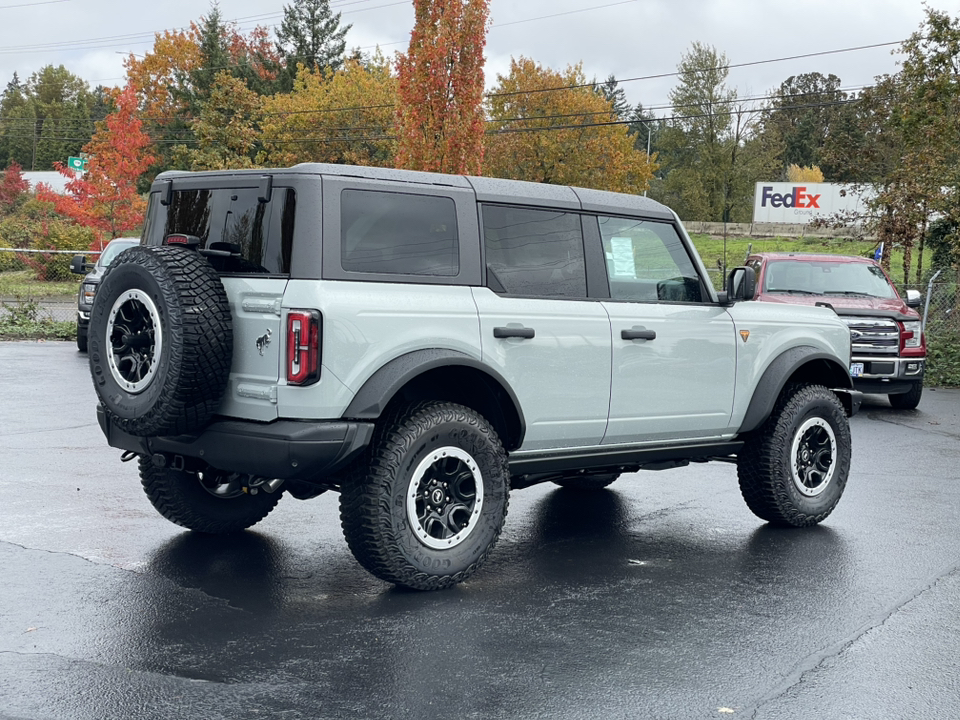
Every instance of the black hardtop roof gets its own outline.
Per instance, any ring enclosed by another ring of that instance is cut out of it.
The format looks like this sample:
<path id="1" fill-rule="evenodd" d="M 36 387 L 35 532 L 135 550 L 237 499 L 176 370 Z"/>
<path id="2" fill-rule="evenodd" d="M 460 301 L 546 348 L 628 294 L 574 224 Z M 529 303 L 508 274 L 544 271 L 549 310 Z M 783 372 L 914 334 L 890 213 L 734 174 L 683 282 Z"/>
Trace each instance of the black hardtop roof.
<path id="1" fill-rule="evenodd" d="M 668 220 L 674 220 L 674 213 L 667 207 L 646 197 L 615 192 L 506 179 L 435 173 L 387 168 L 319 163 L 302 163 L 289 168 L 209 171 L 198 172 L 168 171 L 157 176 L 155 182 L 188 177 L 256 176 L 268 175 L 324 175 L 342 177 L 350 177 L 471 189 L 475 192 L 478 201 L 526 205 L 542 205 L 601 213 L 639 215 Z"/>

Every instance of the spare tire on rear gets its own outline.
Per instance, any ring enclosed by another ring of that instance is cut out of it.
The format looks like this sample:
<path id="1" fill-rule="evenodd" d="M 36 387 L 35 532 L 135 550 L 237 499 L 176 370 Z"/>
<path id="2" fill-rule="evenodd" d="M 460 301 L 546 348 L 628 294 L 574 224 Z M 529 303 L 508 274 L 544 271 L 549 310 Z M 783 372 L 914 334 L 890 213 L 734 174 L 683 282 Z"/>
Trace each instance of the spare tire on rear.
<path id="1" fill-rule="evenodd" d="M 88 332 L 89 361 L 95 388 L 108 418 L 124 431 L 137 436 L 179 435 L 200 430 L 209 423 L 220 402 L 229 377 L 233 346 L 231 314 L 223 284 L 206 259 L 192 250 L 170 247 L 137 246 L 121 253 L 105 273 L 95 297 Z"/>

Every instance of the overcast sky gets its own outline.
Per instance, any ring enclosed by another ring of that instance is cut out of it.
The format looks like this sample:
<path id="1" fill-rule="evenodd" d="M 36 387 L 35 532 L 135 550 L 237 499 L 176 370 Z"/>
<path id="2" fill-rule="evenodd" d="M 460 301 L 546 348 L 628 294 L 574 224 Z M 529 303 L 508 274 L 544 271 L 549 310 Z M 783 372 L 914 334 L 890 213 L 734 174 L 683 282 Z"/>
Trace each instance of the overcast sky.
<path id="1" fill-rule="evenodd" d="M 487 45 L 487 84 L 490 88 L 509 65 L 510 56 L 524 55 L 554 69 L 582 61 L 588 78 L 632 78 L 673 72 L 692 41 L 707 43 L 726 53 L 732 63 L 746 63 L 904 40 L 921 25 L 924 14 L 920 0 L 491 0 L 492 25 Z M 22 80 L 46 64 L 62 64 L 94 86 L 122 84 L 124 53 L 144 53 L 151 48 L 155 31 L 185 27 L 210 9 L 207 1 L 163 0 L 159 2 L 98 0 L 0 0 L 0 20 L 7 29 L 0 50 L 0 80 L 5 85 L 16 71 Z M 791 75 L 815 71 L 838 74 L 845 89 L 870 84 L 875 76 L 896 71 L 896 59 L 890 46 L 732 69 L 727 83 L 745 97 L 765 94 Z M 406 48 L 413 21 L 412 0 L 331 0 L 331 7 L 342 12 L 342 22 L 354 25 L 347 36 L 348 46 L 370 50 L 378 44 L 388 56 Z M 259 24 L 273 28 L 289 0 L 224 0 L 219 4 L 225 20 L 237 20 L 243 31 Z M 674 77 L 624 82 L 629 101 L 655 107 L 665 107 Z M 931 7 L 960 15 L 960 3 L 930 0 Z"/>

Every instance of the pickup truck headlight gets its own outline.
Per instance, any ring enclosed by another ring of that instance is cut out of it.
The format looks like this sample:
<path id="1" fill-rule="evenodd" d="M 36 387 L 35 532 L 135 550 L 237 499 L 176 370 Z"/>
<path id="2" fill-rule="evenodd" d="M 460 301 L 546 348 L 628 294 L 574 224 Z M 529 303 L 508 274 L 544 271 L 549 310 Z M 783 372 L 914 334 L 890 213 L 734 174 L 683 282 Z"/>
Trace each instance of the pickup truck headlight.
<path id="1" fill-rule="evenodd" d="M 921 322 L 917 321 L 907 322 L 902 323 L 903 331 L 903 339 L 902 348 L 917 348 L 921 347 L 921 337 L 922 333 L 921 326 Z"/>
<path id="2" fill-rule="evenodd" d="M 84 304 L 92 305 L 96 289 L 96 283 L 83 283 L 82 298 Z"/>

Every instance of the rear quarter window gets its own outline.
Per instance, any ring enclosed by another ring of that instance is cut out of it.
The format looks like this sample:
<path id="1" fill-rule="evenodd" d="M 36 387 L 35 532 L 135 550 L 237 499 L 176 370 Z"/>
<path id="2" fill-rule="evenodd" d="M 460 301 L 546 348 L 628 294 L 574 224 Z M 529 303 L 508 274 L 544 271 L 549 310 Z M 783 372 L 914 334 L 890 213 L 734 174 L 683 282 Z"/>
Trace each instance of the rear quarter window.
<path id="1" fill-rule="evenodd" d="M 341 268 L 346 272 L 454 277 L 459 274 L 459 241 L 455 202 L 450 198 L 427 195 L 346 189 L 341 192 L 340 215 Z"/>

